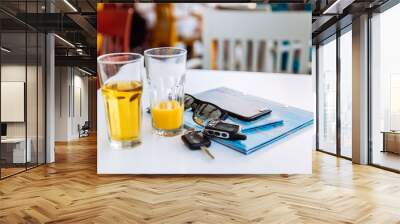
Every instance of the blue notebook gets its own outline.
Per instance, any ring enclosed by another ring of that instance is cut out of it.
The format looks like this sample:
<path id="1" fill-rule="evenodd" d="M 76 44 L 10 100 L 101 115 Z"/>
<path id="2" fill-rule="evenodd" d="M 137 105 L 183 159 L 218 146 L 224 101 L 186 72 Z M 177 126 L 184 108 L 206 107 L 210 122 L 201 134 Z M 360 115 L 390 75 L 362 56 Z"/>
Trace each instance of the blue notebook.
<path id="1" fill-rule="evenodd" d="M 284 141 L 285 137 L 308 126 L 313 124 L 313 113 L 311 112 L 281 104 L 273 101 L 249 95 L 241 96 L 245 97 L 252 101 L 256 101 L 259 103 L 265 104 L 265 107 L 273 111 L 269 114 L 261 117 L 256 120 L 248 122 L 239 120 L 230 116 L 226 121 L 240 125 L 243 133 L 247 135 L 247 139 L 245 140 L 231 141 L 217 138 L 213 138 L 212 140 L 247 155 L 259 149 L 269 145 L 277 141 Z M 220 94 L 222 90 L 224 94 L 241 95 L 240 92 L 225 87 L 221 87 L 196 94 L 193 96 L 203 99 L 211 98 L 215 94 Z M 189 110 L 184 113 L 185 126 L 198 129 L 202 128 L 194 122 L 192 118 L 192 111 Z"/>

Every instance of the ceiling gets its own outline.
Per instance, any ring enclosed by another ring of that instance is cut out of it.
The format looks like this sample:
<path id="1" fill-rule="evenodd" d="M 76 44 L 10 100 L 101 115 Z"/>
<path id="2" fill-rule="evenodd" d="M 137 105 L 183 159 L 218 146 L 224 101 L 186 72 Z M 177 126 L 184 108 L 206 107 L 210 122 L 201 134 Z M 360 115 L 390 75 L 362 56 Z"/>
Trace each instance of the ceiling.
<path id="1" fill-rule="evenodd" d="M 89 62 L 95 64 L 90 68 L 95 72 L 96 44 L 96 0 L 47 0 L 47 5 L 45 0 L 0 0 L 0 25 L 3 33 L 2 44 L 8 48 L 12 49 L 16 57 L 19 54 L 25 55 L 25 38 L 18 37 L 17 33 L 28 31 L 51 32 L 55 32 L 62 38 L 76 46 L 72 48 L 68 43 L 59 38 L 55 39 L 57 62 L 60 64 L 67 64 L 72 61 L 75 63 L 83 62 L 86 66 Z M 389 0 L 277 0 L 270 0 L 269 3 L 310 3 L 313 5 L 312 30 L 313 43 L 319 43 L 321 40 L 330 36 L 336 32 L 337 27 L 344 26 L 351 24 L 352 17 L 357 16 L 360 12 L 364 12 L 378 7 Z M 34 43 L 30 44 L 31 38 L 28 38 L 28 55 L 36 51 L 36 47 Z M 113 0 L 101 0 L 98 2 L 117 2 Z M 123 2 L 123 0 L 118 0 L 118 2 Z M 52 13 L 48 13 L 51 9 Z"/>
<path id="2" fill-rule="evenodd" d="M 325 1 L 317 0 L 312 0 L 310 1 L 313 5 L 312 33 L 313 43 L 314 44 L 320 43 L 323 40 L 336 33 L 337 30 L 345 27 L 351 24 L 353 17 L 356 17 L 365 12 L 372 11 L 376 9 L 384 4 L 390 0 L 323 0 Z"/>
<path id="3" fill-rule="evenodd" d="M 68 2 L 67 4 L 64 0 L 1 0 L 0 5 L 1 7 L 10 9 L 15 12 L 42 13 L 46 12 L 46 1 L 48 6 L 53 8 L 53 12 L 73 12 L 72 8 L 67 5 L 69 3 L 80 12 L 95 12 L 96 8 L 97 0 L 67 0 Z"/>
<path id="4" fill-rule="evenodd" d="M 56 65 L 78 66 L 94 73 L 96 69 L 96 4 L 96 0 L 0 0 L 0 18 L 1 40 L 2 46 L 12 51 L 7 53 L 2 50 L 2 61 L 13 63 L 25 63 L 25 61 L 35 63 L 38 54 L 44 47 L 44 43 L 40 42 L 44 38 L 43 33 L 48 32 L 55 33 L 59 36 L 55 38 Z M 36 38 L 39 34 L 39 39 Z"/>

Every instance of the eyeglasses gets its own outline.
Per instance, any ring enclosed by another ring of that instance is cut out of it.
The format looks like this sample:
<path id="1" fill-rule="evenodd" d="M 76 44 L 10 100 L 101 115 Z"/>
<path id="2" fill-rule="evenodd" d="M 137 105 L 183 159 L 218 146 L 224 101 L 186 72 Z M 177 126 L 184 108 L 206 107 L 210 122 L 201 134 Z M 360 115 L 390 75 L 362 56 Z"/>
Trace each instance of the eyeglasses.
<path id="1" fill-rule="evenodd" d="M 192 118 L 194 122 L 202 126 L 207 122 L 213 120 L 224 120 L 227 118 L 228 114 L 227 112 L 214 104 L 197 99 L 189 94 L 185 94 L 184 99 L 185 106 L 184 104 L 185 111 L 186 110 L 190 108 L 191 108 L 193 112 Z"/>

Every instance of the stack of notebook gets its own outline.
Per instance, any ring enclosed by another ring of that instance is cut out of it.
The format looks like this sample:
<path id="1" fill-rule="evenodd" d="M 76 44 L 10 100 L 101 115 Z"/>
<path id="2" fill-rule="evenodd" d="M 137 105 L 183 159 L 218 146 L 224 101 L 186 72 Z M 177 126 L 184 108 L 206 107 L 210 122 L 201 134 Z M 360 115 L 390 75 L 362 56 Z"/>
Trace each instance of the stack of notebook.
<path id="1" fill-rule="evenodd" d="M 237 151 L 247 155 L 259 149 L 278 141 L 283 141 L 285 137 L 306 127 L 313 124 L 313 113 L 298 108 L 292 107 L 265 99 L 245 94 L 246 100 L 256 101 L 259 103 L 265 104 L 265 108 L 270 108 L 272 112 L 257 119 L 252 121 L 243 121 L 229 116 L 226 122 L 234 123 L 240 125 L 243 133 L 247 135 L 247 139 L 243 140 L 233 141 L 216 138 L 211 139 L 214 141 L 222 144 Z M 223 92 L 224 94 L 237 95 L 237 91 L 227 88 L 217 88 L 193 95 L 196 97 L 203 100 L 211 97 L 215 94 Z M 185 126 L 192 128 L 200 129 L 202 128 L 193 121 L 191 111 L 185 111 Z"/>

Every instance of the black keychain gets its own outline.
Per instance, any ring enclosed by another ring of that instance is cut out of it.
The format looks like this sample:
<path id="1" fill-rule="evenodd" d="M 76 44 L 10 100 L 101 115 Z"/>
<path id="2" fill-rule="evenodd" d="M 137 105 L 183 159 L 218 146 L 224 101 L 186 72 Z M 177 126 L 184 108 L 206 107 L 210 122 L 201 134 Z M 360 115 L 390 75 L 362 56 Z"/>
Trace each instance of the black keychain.
<path id="1" fill-rule="evenodd" d="M 192 131 L 181 136 L 182 140 L 185 144 L 186 146 L 192 150 L 201 150 L 207 154 L 210 158 L 214 159 L 215 157 L 209 152 L 208 148 L 211 144 L 211 142 L 207 136 L 203 135 L 204 134 L 200 131 Z"/>

